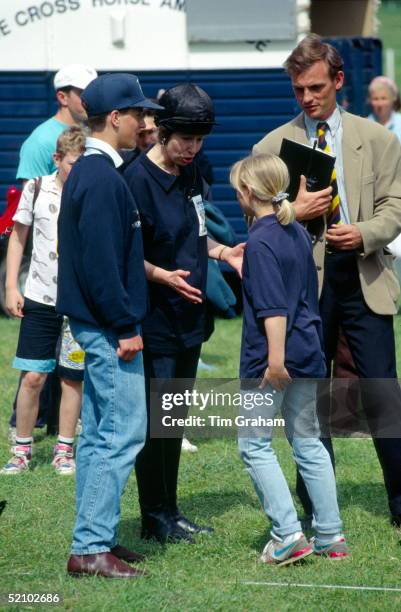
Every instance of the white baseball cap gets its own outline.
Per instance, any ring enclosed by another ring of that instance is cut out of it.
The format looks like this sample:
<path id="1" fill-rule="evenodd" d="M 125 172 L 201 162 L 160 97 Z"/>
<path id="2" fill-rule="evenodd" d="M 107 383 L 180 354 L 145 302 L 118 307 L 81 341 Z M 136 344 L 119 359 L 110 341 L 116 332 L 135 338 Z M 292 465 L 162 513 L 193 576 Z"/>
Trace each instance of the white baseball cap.
<path id="1" fill-rule="evenodd" d="M 86 88 L 89 83 L 97 77 L 97 72 L 93 67 L 80 64 L 71 64 L 61 68 L 55 75 L 54 80 L 54 86 L 56 91 L 59 89 L 66 87 L 75 87 L 82 90 Z"/>

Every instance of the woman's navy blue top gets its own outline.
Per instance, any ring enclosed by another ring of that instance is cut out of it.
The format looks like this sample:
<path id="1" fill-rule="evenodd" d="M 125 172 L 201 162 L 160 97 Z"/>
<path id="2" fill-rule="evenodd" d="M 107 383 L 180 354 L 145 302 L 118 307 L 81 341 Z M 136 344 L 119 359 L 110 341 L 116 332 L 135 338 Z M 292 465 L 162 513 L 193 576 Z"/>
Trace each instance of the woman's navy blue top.
<path id="1" fill-rule="evenodd" d="M 136 204 L 123 178 L 114 166 L 112 159 L 106 153 L 80 157 L 74 165 L 63 188 L 58 225 L 58 292 L 56 310 L 61 313 L 98 327 L 112 329 L 120 339 L 131 337 L 137 333 L 138 324 L 144 319 L 147 309 L 147 286 L 144 264 L 142 239 L 139 216 Z"/>
<path id="2" fill-rule="evenodd" d="M 241 380 L 261 378 L 268 364 L 268 347 L 264 324 L 265 317 L 283 316 L 287 317 L 287 327 L 285 349 L 285 366 L 292 378 L 319 378 L 325 375 L 325 361 L 322 346 L 321 320 L 319 315 L 317 274 L 312 254 L 312 246 L 309 236 L 303 227 L 297 222 L 284 226 L 278 222 L 275 215 L 271 214 L 257 220 L 250 230 L 243 263 L 243 295 L 244 307 L 240 370 Z"/>
<path id="3" fill-rule="evenodd" d="M 143 152 L 123 173 L 137 203 L 141 218 L 145 260 L 155 265 L 171 271 L 178 269 L 189 271 L 190 275 L 185 280 L 191 285 L 201 290 L 204 300 L 206 299 L 207 262 L 208 257 L 206 228 L 202 216 L 204 216 L 202 196 L 203 191 L 202 178 L 194 163 L 181 169 L 179 177 L 168 173 L 154 164 Z M 174 353 L 201 343 L 207 338 L 205 303 L 194 304 L 186 300 L 169 287 L 156 283 L 149 283 L 150 310 L 143 323 L 144 342 L 147 349 L 157 353 Z"/>

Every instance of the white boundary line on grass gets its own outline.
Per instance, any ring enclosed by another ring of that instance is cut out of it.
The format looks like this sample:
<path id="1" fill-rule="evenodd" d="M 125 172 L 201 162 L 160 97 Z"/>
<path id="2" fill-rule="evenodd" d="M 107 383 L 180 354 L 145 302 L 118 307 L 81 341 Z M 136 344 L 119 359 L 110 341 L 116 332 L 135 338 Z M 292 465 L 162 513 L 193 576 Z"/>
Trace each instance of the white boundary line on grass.
<path id="1" fill-rule="evenodd" d="M 401 588 L 391 587 L 362 586 L 344 585 L 311 584 L 303 583 L 289 583 L 281 582 L 249 581 L 245 581 L 240 584 L 251 586 L 265 586 L 288 587 L 313 588 L 332 589 L 355 590 L 378 591 L 401 592 Z"/>

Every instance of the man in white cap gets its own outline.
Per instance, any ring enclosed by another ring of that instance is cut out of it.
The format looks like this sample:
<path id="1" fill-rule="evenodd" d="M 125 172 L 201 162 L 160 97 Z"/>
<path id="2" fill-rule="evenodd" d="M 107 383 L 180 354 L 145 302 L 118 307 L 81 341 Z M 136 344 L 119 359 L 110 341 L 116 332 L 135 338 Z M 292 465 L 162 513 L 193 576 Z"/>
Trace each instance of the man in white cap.
<path id="1" fill-rule="evenodd" d="M 81 103 L 81 93 L 92 80 L 97 77 L 97 71 L 92 67 L 80 64 L 73 64 L 62 67 L 54 76 L 54 86 L 59 107 L 57 113 L 52 117 L 39 125 L 24 142 L 20 151 L 20 159 L 16 178 L 25 181 L 29 179 L 53 173 L 56 169 L 53 160 L 53 155 L 55 151 L 57 138 L 68 127 L 79 123 L 87 117 Z"/>

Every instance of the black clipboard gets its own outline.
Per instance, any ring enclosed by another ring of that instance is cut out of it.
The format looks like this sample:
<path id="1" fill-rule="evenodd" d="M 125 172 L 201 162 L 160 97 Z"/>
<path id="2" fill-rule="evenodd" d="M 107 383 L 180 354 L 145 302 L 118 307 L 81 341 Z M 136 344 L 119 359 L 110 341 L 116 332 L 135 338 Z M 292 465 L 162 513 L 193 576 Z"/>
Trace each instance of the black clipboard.
<path id="1" fill-rule="evenodd" d="M 290 177 L 290 183 L 288 188 L 289 200 L 294 201 L 299 190 L 300 178 L 302 174 L 306 177 L 307 191 L 318 191 L 327 188 L 330 184 L 331 178 L 335 163 L 335 156 L 316 147 L 299 143 L 289 139 L 283 138 L 279 156 L 286 164 L 288 168 Z"/>

